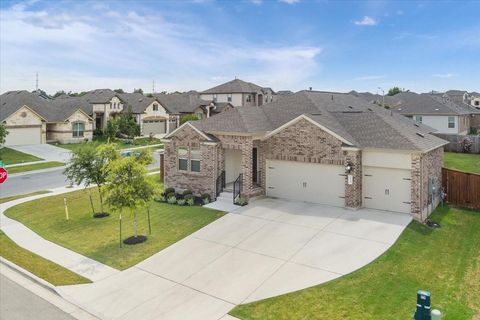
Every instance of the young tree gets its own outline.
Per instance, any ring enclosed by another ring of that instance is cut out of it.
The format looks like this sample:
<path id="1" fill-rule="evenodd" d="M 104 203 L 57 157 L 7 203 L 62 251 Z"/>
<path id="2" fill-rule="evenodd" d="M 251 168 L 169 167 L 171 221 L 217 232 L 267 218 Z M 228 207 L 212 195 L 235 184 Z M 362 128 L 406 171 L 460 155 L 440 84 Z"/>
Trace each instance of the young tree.
<path id="1" fill-rule="evenodd" d="M 133 93 L 138 93 L 143 94 L 143 89 L 139 88 L 140 89 L 134 89 Z"/>
<path id="2" fill-rule="evenodd" d="M 54 97 L 54 99 L 59 97 L 65 94 L 67 94 L 65 91 L 61 90 L 56 92 L 55 93 L 52 97 L 53 99 Z"/>
<path id="3" fill-rule="evenodd" d="M 134 236 L 129 238 L 133 244 L 145 241 L 146 237 L 142 236 L 138 238 L 138 229 L 137 210 L 145 205 L 154 198 L 157 191 L 155 183 L 148 178 L 144 165 L 135 158 L 129 156 L 112 161 L 108 164 L 109 172 L 107 179 L 107 183 L 104 187 L 106 194 L 106 201 L 111 208 L 121 213 L 125 210 L 129 210 L 133 216 Z"/>
<path id="4" fill-rule="evenodd" d="M 119 88 L 120 89 L 114 89 L 113 91 L 117 93 L 121 93 L 121 94 L 125 93 L 123 89 Z"/>
<path id="5" fill-rule="evenodd" d="M 403 90 L 398 87 L 392 87 L 394 88 L 390 88 L 387 95 L 389 96 L 393 96 L 399 93 L 403 92 L 407 92 L 410 90 L 404 90 L 403 88 Z"/>
<path id="6" fill-rule="evenodd" d="M 108 173 L 108 163 L 117 159 L 120 157 L 119 153 L 114 144 L 106 144 L 96 147 L 91 144 L 86 144 L 74 151 L 73 151 L 71 160 L 64 172 L 64 173 L 71 182 L 80 185 L 82 183 L 87 190 L 92 184 L 96 184 L 99 195 L 101 211 L 97 213 L 94 212 L 94 216 L 103 216 L 107 215 L 103 208 L 103 191 L 102 187 L 105 185 Z"/>
<path id="7" fill-rule="evenodd" d="M 119 132 L 131 139 L 132 139 L 136 136 L 140 135 L 140 127 L 135 120 L 135 118 L 132 113 L 130 106 L 125 112 L 121 113 L 117 120 L 119 128 Z"/>
<path id="8" fill-rule="evenodd" d="M 4 123 L 0 123 L 0 146 L 5 144 L 7 135 L 9 134 L 8 130 L 6 129 L 6 125 Z"/>
<path id="9" fill-rule="evenodd" d="M 106 128 L 104 130 L 104 136 L 106 137 L 108 142 L 113 142 L 115 139 L 119 131 L 119 124 L 117 119 L 113 118 L 109 118 L 107 122 Z"/>
<path id="10" fill-rule="evenodd" d="M 199 116 L 195 114 L 188 114 L 181 116 L 181 120 L 180 118 L 181 124 L 182 124 L 188 121 L 192 121 L 199 120 Z"/>

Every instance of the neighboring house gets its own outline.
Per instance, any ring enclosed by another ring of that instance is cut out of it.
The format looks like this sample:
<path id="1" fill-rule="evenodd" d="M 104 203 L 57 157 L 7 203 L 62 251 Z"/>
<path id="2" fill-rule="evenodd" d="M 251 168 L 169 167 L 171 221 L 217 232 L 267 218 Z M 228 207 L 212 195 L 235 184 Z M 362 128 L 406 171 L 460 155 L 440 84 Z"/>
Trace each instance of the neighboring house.
<path id="1" fill-rule="evenodd" d="M 255 84 L 238 79 L 233 80 L 204 91 L 200 93 L 200 98 L 205 100 L 222 103 L 231 103 L 234 107 L 245 106 L 260 106 L 274 101 L 276 96 L 272 88 L 262 87 Z"/>
<path id="2" fill-rule="evenodd" d="M 253 107 L 236 108 L 207 119 L 185 123 L 163 139 L 165 146 L 165 185 L 179 189 L 191 189 L 195 194 L 209 193 L 214 200 L 222 190 L 223 176 L 228 190 L 235 181 L 243 196 L 261 195 L 352 208 L 362 207 L 408 213 L 418 220 L 424 220 L 438 203 L 442 177 L 443 147 L 447 142 L 428 133 L 430 129 L 402 116 L 369 103 L 364 100 L 348 94 L 308 91 L 301 91 L 284 97 L 261 108 Z"/>
<path id="3" fill-rule="evenodd" d="M 93 123 L 93 119 L 84 111 L 86 106 L 81 99 L 64 99 L 55 100 L 36 92 L 29 92 L 24 90 L 6 92 L 0 96 L 0 121 L 6 124 L 8 132 L 5 145 L 24 145 L 45 143 L 50 140 L 54 140 L 63 143 L 74 143 L 92 139 Z"/>
<path id="4" fill-rule="evenodd" d="M 442 94 L 429 94 L 425 93 L 419 94 L 411 92 L 403 92 L 391 97 L 386 97 L 386 105 L 391 109 L 405 116 L 412 118 L 416 121 L 435 129 L 437 133 L 466 135 L 472 126 L 476 126 L 480 118 L 480 111 L 462 102 L 453 102 L 449 97 Z"/>

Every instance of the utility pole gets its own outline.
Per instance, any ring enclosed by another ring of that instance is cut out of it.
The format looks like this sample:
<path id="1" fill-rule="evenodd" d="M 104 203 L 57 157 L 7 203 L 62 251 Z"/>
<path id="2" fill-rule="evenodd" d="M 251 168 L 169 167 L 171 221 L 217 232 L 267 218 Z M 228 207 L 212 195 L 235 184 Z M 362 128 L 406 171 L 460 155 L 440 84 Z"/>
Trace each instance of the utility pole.
<path id="1" fill-rule="evenodd" d="M 384 109 L 385 107 L 385 95 L 384 90 L 380 87 L 377 88 L 380 89 L 382 92 L 382 105 Z"/>
<path id="2" fill-rule="evenodd" d="M 152 94 L 155 93 L 155 82 L 153 79 L 152 84 Z"/>
<path id="3" fill-rule="evenodd" d="M 38 91 L 38 72 L 36 72 L 36 91 Z"/>

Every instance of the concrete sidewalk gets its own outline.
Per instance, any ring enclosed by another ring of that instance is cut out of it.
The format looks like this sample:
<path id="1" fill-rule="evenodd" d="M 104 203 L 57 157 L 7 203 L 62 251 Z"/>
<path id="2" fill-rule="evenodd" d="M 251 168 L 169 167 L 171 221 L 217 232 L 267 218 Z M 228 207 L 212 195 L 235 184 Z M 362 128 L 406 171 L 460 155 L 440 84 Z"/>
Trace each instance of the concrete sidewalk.
<path id="1" fill-rule="evenodd" d="M 33 145 L 29 145 L 9 146 L 9 148 L 25 153 L 33 155 L 47 161 L 56 161 L 65 163 L 69 161 L 71 156 L 71 151 L 63 148 L 57 147 L 53 145 L 47 144 L 37 144 Z"/>
<path id="2" fill-rule="evenodd" d="M 76 187 L 74 188 L 64 188 L 52 189 L 50 193 L 23 198 L 8 202 L 0 205 L 0 222 L 1 230 L 10 238 L 20 246 L 60 265 L 94 282 L 108 277 L 118 273 L 119 271 L 96 261 L 79 254 L 47 240 L 43 238 L 19 222 L 11 219 L 4 215 L 4 211 L 11 207 L 24 202 L 78 190 L 83 189 L 83 187 Z"/>

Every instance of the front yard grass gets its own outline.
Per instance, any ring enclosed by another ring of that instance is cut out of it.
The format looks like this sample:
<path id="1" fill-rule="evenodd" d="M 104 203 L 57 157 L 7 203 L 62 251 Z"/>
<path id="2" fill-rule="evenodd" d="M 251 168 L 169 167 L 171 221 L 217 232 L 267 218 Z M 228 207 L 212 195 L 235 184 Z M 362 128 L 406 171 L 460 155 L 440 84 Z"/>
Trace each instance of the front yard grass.
<path id="1" fill-rule="evenodd" d="M 115 142 L 119 149 L 125 149 L 144 146 L 154 145 L 161 144 L 160 139 L 154 138 L 153 139 L 147 138 L 138 138 L 133 140 L 133 143 L 127 143 L 121 140 L 116 140 Z M 74 151 L 81 147 L 85 142 L 84 143 L 72 144 L 53 144 L 56 146 L 70 150 Z M 106 139 L 100 138 L 96 138 L 90 142 L 85 143 L 98 145 L 100 144 L 107 143 Z"/>
<path id="2" fill-rule="evenodd" d="M 11 149 L 11 148 L 4 147 L 0 149 L 0 159 L 4 164 L 9 165 L 20 163 L 38 161 L 44 160 L 35 156 Z"/>
<path id="3" fill-rule="evenodd" d="M 417 222 L 412 222 L 406 229 L 392 248 L 374 262 L 356 272 L 325 284 L 288 294 L 236 307 L 230 314 L 241 319 L 381 319 L 411 319 L 415 308 L 417 290 L 422 289 L 432 291 L 432 307 L 441 310 L 446 320 L 469 319 L 480 319 L 480 212 L 445 206 L 437 209 L 431 218 L 441 223 L 442 228 L 433 230 Z"/>
<path id="4" fill-rule="evenodd" d="M 51 191 L 45 190 L 40 190 L 42 191 L 38 191 L 30 193 L 19 195 L 12 196 L 1 198 L 0 199 L 0 204 L 3 203 L 4 203 L 18 199 L 41 194 L 49 193 Z"/>
<path id="5" fill-rule="evenodd" d="M 451 152 L 444 152 L 444 167 L 451 169 L 460 171 L 473 173 L 480 174 L 480 154 L 455 153 Z"/>
<path id="6" fill-rule="evenodd" d="M 28 271 L 56 286 L 63 285 L 68 285 L 89 283 L 91 281 L 53 262 L 35 254 L 19 246 L 9 238 L 0 230 L 0 256 L 1 256 Z"/>
<path id="7" fill-rule="evenodd" d="M 18 173 L 30 171 L 39 170 L 57 167 L 61 167 L 65 165 L 65 163 L 53 161 L 49 161 L 51 162 L 41 162 L 39 163 L 26 165 L 18 166 L 7 168 L 9 174 L 13 174 Z"/>
<path id="8" fill-rule="evenodd" d="M 125 245 L 120 249 L 119 244 L 119 214 L 111 212 L 111 217 L 96 219 L 92 218 L 92 212 L 87 190 L 82 190 L 61 195 L 48 197 L 20 204 L 7 210 L 5 214 L 9 217 L 19 221 L 46 239 L 61 245 L 74 251 L 115 268 L 122 270 L 132 266 L 192 233 L 222 216 L 222 212 L 196 206 L 191 207 L 171 205 L 163 203 L 150 202 L 150 212 L 152 235 L 148 234 L 148 226 L 146 210 L 139 211 L 138 218 L 139 234 L 148 236 L 148 240 L 144 243 L 131 246 Z M 123 240 L 133 234 L 133 218 L 130 212 L 123 212 L 122 235 Z M 63 197 L 67 198 L 70 221 L 65 220 Z M 98 211 L 98 193 L 92 190 L 94 204 Z M 151 179 L 158 179 L 157 174 Z"/>

